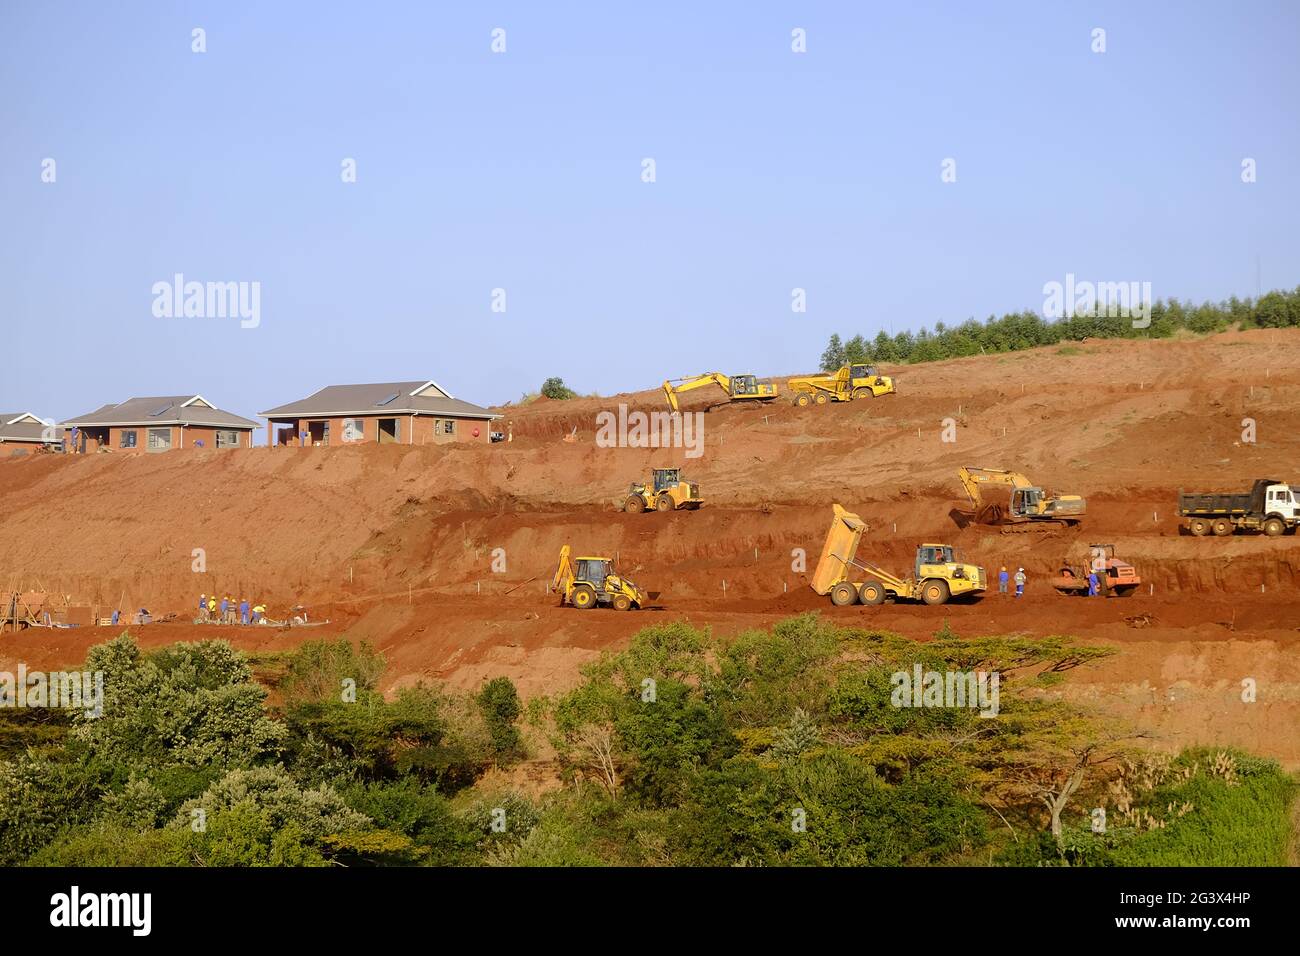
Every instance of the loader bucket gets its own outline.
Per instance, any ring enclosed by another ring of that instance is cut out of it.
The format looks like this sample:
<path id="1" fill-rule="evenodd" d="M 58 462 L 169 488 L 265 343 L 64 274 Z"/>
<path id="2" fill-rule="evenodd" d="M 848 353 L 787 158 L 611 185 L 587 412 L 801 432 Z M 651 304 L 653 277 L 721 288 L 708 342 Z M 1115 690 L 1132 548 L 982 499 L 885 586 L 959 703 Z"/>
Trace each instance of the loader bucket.
<path id="1" fill-rule="evenodd" d="M 848 570 L 854 559 L 861 536 L 866 526 L 860 517 L 847 511 L 838 504 L 833 504 L 834 516 L 810 584 L 817 594 L 825 595 L 839 582 L 850 576 Z"/>

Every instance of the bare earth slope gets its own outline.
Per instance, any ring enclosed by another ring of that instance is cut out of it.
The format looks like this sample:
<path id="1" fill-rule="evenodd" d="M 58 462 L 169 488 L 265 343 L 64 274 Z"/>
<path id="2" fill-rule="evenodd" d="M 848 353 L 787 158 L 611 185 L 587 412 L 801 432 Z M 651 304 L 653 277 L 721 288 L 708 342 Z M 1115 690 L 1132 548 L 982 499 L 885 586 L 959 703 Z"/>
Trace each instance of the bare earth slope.
<path id="1" fill-rule="evenodd" d="M 337 633 L 375 642 L 389 657 L 389 687 L 429 676 L 467 687 L 492 674 L 507 673 L 527 695 L 571 686 L 581 664 L 650 622 L 685 619 L 729 634 L 808 609 L 925 638 L 947 620 L 957 633 L 1064 633 L 1121 647 L 1123 653 L 1067 680 L 1061 691 L 1140 720 L 1165 745 L 1236 742 L 1300 766 L 1300 537 L 1196 539 L 1180 535 L 1174 510 L 1178 488 L 1233 491 L 1264 475 L 1294 481 L 1300 442 L 1300 332 L 1258 331 L 1165 342 L 1099 342 L 884 370 L 899 380 L 897 396 L 823 408 L 714 406 L 705 415 L 704 456 L 688 460 L 681 449 L 600 448 L 594 443 L 598 411 L 663 410 L 659 391 L 503 408 L 515 441 L 488 447 L 377 446 L 0 459 L 0 582 L 7 588 L 43 587 L 91 603 L 189 615 L 201 590 L 268 600 L 275 613 L 300 600 L 334 623 L 320 629 L 215 629 L 168 623 L 136 630 L 146 645 L 220 634 L 249 649 L 274 649 Z M 919 541 L 949 541 L 987 569 L 1024 566 L 1032 583 L 1022 603 L 990 595 L 976 604 L 832 609 L 792 565 L 800 548 L 815 562 L 835 500 L 857 511 L 872 524 L 862 555 L 904 573 Z M 962 464 L 1015 468 L 1048 488 L 1088 496 L 1089 515 L 1080 531 L 1010 535 L 955 520 L 966 502 L 955 472 Z M 545 590 L 564 542 L 581 552 L 616 554 L 623 571 L 659 596 L 654 609 L 631 614 L 558 608 Z M 1048 591 L 1045 578 L 1093 542 L 1112 542 L 1149 584 L 1127 600 L 1068 600 Z M 628 483 L 654 464 L 681 465 L 703 488 L 707 506 L 695 513 L 626 515 L 616 510 Z M 0 668 L 19 659 L 34 667 L 74 663 L 108 631 L 39 629 L 0 638 Z M 705 409 L 721 392 L 692 392 L 687 409 Z M 1245 677 L 1260 687 L 1257 704 L 1239 701 Z M 1243 419 L 1253 419 L 1257 441 L 1243 443 Z M 942 442 L 945 418 L 956 424 L 956 442 Z M 207 572 L 194 572 L 195 549 L 202 549 Z"/>

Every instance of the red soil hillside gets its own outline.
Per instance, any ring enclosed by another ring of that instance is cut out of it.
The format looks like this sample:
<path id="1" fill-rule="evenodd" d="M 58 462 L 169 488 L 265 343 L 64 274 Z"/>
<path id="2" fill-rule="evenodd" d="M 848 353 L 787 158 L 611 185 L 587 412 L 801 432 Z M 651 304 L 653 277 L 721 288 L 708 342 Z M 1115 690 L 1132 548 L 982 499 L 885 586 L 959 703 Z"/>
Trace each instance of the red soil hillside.
<path id="1" fill-rule="evenodd" d="M 0 460 L 0 581 L 7 587 L 42 587 L 91 602 L 189 615 L 200 591 L 220 590 L 270 601 L 273 614 L 300 600 L 336 622 L 327 628 L 292 631 L 156 625 L 136 631 L 147 644 L 221 634 L 243 647 L 269 649 L 339 632 L 376 642 L 390 658 L 389 686 L 430 675 L 464 687 L 505 672 L 529 694 L 571 686 L 581 663 L 654 621 L 688 619 L 728 634 L 807 609 L 924 638 L 946 619 L 958 633 L 1066 633 L 1121 646 L 1124 653 L 1068 680 L 1063 692 L 1107 703 L 1167 734 L 1167 743 L 1238 741 L 1300 765 L 1300 537 L 1199 539 L 1178 535 L 1177 489 L 1239 490 L 1259 475 L 1294 481 L 1300 443 L 1300 332 L 1257 331 L 1167 342 L 1100 342 L 884 370 L 899 380 L 896 396 L 823 408 L 715 406 L 705 414 L 704 456 L 687 460 L 682 450 L 598 448 L 595 415 L 619 406 L 662 411 L 659 391 L 504 408 L 515 441 L 491 446 L 215 450 Z M 871 525 L 862 553 L 883 566 L 905 572 L 918 541 L 950 541 L 987 568 L 1025 566 L 1030 592 L 1020 604 L 992 595 L 973 605 L 831 609 L 791 567 L 792 549 L 803 548 L 814 562 L 835 500 L 860 513 Z M 1088 496 L 1089 514 L 1080 531 L 1011 535 L 953 521 L 966 502 L 955 472 L 963 464 L 1015 468 L 1051 489 Z M 630 614 L 559 609 L 544 588 L 564 542 L 583 552 L 617 554 L 622 570 L 659 596 L 656 609 Z M 1065 556 L 1079 557 L 1091 542 L 1113 542 L 1152 587 L 1127 600 L 1068 600 L 1046 590 L 1045 579 Z M 702 487 L 707 506 L 694 513 L 625 515 L 616 510 L 628 483 L 654 464 L 681 465 Z M 0 662 L 73 663 L 107 631 L 40 629 L 0 638 Z M 1236 690 L 1245 676 L 1260 682 L 1260 703 L 1243 706 Z M 688 411 L 719 401 L 721 391 L 704 389 L 685 396 Z M 1240 441 L 1246 417 L 1255 419 L 1257 443 Z M 206 551 L 207 574 L 191 571 L 195 548 Z M 956 443 L 940 441 L 946 418 L 957 423 Z M 492 573 L 493 551 L 504 548 L 506 571 Z M 1139 630 L 1125 620 L 1140 614 L 1150 622 Z"/>

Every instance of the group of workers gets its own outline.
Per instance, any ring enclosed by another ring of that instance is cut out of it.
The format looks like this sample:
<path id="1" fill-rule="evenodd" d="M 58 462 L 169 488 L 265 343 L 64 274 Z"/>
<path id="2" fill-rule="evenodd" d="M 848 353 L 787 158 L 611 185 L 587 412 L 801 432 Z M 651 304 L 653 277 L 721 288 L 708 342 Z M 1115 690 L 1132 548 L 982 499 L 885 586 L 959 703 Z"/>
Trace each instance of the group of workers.
<path id="1" fill-rule="evenodd" d="M 262 623 L 265 618 L 266 608 L 264 604 L 251 605 L 246 598 L 237 603 L 229 596 L 224 596 L 220 600 L 214 595 L 201 594 L 199 601 L 199 620 L 206 622 L 213 622 L 221 624 L 240 624 L 245 625 Z"/>
<path id="2" fill-rule="evenodd" d="M 1014 575 L 1015 591 L 1015 597 L 1019 598 L 1023 596 L 1025 585 L 1027 578 L 1024 568 L 1019 568 Z M 1008 593 L 1008 584 L 1011 577 L 1006 566 L 1002 566 L 999 575 L 999 593 L 1004 594 Z"/>
<path id="3" fill-rule="evenodd" d="M 1009 575 L 1007 567 L 1002 565 L 999 575 L 999 593 L 1004 594 L 1008 593 L 1008 586 L 1009 580 L 1014 580 L 1015 586 L 1015 597 L 1019 598 L 1023 596 L 1025 585 L 1027 578 L 1024 568 L 1019 568 L 1013 576 Z M 1087 596 L 1098 596 L 1101 592 L 1101 581 L 1096 569 L 1090 569 L 1088 576 Z"/>

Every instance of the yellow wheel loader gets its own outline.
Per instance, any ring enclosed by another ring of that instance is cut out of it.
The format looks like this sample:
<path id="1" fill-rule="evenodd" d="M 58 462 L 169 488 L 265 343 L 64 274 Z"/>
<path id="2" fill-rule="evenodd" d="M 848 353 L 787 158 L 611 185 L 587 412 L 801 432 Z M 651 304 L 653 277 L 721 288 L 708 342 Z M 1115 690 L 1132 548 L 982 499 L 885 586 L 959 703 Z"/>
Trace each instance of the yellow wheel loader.
<path id="1" fill-rule="evenodd" d="M 728 400 L 739 401 L 772 401 L 778 396 L 775 384 L 760 382 L 751 374 L 728 376 L 719 372 L 711 372 L 691 377 L 666 380 L 663 384 L 663 389 L 667 402 L 673 411 L 680 411 L 678 395 L 684 392 L 715 384 L 726 393 Z"/>
<path id="2" fill-rule="evenodd" d="M 787 387 L 793 394 L 793 403 L 801 407 L 870 398 L 897 393 L 892 377 L 879 375 L 874 366 L 861 364 L 840 367 L 838 371 L 822 375 L 793 378 L 787 382 Z"/>
<path id="3" fill-rule="evenodd" d="M 693 510 L 699 508 L 703 501 L 699 494 L 699 485 L 681 478 L 679 468 L 657 468 L 651 470 L 650 481 L 633 483 L 629 487 L 623 510 L 629 513 L 641 513 L 651 508 L 660 512 L 667 512 L 683 508 Z"/>
<path id="4" fill-rule="evenodd" d="M 959 478 L 975 511 L 975 520 L 980 523 L 1005 526 L 1003 531 L 1020 530 L 1017 525 L 1024 527 L 1051 525 L 1068 527 L 1077 524 L 1086 513 L 1086 500 L 1079 495 L 1056 495 L 1036 486 L 1023 474 L 1005 470 L 970 467 L 962 467 L 959 471 Z M 985 486 L 1009 488 L 1009 497 L 1004 501 L 986 501 L 982 491 Z"/>
<path id="5" fill-rule="evenodd" d="M 952 598 L 977 595 L 986 589 L 985 571 L 981 566 L 957 562 L 951 545 L 924 543 L 918 547 L 912 577 L 900 577 L 871 564 L 857 561 L 856 554 L 865 526 L 861 518 L 834 503 L 834 515 L 810 586 L 818 595 L 829 595 L 833 605 L 846 606 L 855 604 L 878 605 L 891 596 L 896 599 L 922 602 L 928 605 L 943 605 Z"/>
<path id="6" fill-rule="evenodd" d="M 612 558 L 604 557 L 571 557 L 571 547 L 565 544 L 561 550 L 557 569 L 552 584 L 553 590 L 561 595 L 561 603 L 580 609 L 590 609 L 602 604 L 611 606 L 617 610 L 642 609 L 654 595 L 640 589 L 631 581 L 614 573 Z"/>

